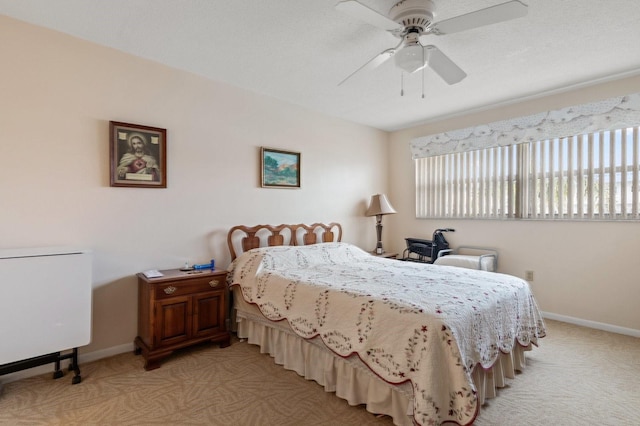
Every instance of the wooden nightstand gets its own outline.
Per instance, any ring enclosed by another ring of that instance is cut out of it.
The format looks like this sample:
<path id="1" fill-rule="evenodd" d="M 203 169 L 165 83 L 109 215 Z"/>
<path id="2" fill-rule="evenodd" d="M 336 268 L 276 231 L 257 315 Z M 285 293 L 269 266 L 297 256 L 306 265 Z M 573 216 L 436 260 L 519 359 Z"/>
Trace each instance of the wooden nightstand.
<path id="1" fill-rule="evenodd" d="M 160 271 L 164 276 L 156 278 L 148 278 L 142 273 L 137 274 L 138 280 L 138 336 L 134 339 L 135 353 L 142 354 L 145 359 L 144 369 L 151 370 L 160 367 L 160 361 L 177 349 L 206 341 L 219 342 L 222 348 L 230 345 L 230 333 L 226 330 L 227 300 L 226 271 L 199 270 L 186 272 L 175 269 Z"/>
<path id="2" fill-rule="evenodd" d="M 373 256 L 392 259 L 397 259 L 398 253 L 389 252 L 385 252 L 381 254 L 378 254 L 374 252 L 370 252 Z"/>

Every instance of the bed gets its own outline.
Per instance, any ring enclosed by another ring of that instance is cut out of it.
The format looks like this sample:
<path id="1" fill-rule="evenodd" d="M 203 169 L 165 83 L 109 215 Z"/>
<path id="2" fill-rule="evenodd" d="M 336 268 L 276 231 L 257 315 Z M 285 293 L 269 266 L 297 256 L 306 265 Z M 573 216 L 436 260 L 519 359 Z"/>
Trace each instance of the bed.
<path id="1" fill-rule="evenodd" d="M 237 226 L 228 231 L 228 243 L 233 261 L 229 267 L 228 280 L 233 296 L 235 330 L 239 337 L 258 345 L 278 363 L 310 380 L 314 380 L 352 405 L 365 404 L 369 412 L 391 416 L 396 425 L 472 424 L 486 399 L 496 396 L 496 390 L 525 366 L 524 352 L 531 350 L 545 334 L 544 322 L 527 282 L 515 277 L 491 272 L 394 260 L 373 256 L 353 245 L 341 242 L 342 228 L 336 223 L 317 225 Z"/>

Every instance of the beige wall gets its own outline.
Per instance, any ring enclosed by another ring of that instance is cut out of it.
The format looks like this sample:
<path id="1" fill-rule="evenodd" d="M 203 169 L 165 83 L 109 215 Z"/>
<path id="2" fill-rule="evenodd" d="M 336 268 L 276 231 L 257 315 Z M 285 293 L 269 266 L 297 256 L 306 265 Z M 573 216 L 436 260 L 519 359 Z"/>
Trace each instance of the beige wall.
<path id="1" fill-rule="evenodd" d="M 185 262 L 205 262 L 214 257 L 222 268 L 230 262 L 225 240 L 227 228 L 237 224 L 338 221 L 345 226 L 344 240 L 368 249 L 375 245 L 374 221 L 362 216 L 371 193 L 386 192 L 399 214 L 384 217 L 385 248 L 401 251 L 407 236 L 429 237 L 435 227 L 452 226 L 458 231 L 450 237 L 450 242 L 498 247 L 502 272 L 522 276 L 525 270 L 535 271 L 534 291 L 543 310 L 560 315 L 640 330 L 640 312 L 636 306 L 640 296 L 638 251 L 640 232 L 639 223 L 575 223 L 512 221 L 439 221 L 414 219 L 413 166 L 408 147 L 410 138 L 635 91 L 640 89 L 640 79 L 633 79 L 451 119 L 392 134 L 389 148 L 389 134 L 320 115 L 294 106 L 14 20 L 0 16 L 0 52 L 2 60 L 0 88 L 0 248 L 52 245 L 74 245 L 93 249 L 93 342 L 80 353 L 106 354 L 129 349 L 136 333 L 137 294 L 134 274 L 145 269 L 178 267 Z M 129 122 L 168 129 L 168 189 L 110 188 L 109 183 L 108 120 Z M 260 189 L 259 184 L 259 146 L 299 151 L 302 155 L 302 190 Z"/>
<path id="2" fill-rule="evenodd" d="M 0 76 L 0 248 L 66 245 L 85 247 L 93 250 L 93 342 L 80 353 L 92 353 L 130 347 L 136 334 L 137 299 L 135 274 L 143 269 L 180 267 L 184 262 L 203 263 L 214 257 L 221 268 L 229 265 L 226 231 L 237 224 L 341 222 L 345 231 L 343 240 L 371 249 L 375 244 L 374 221 L 363 216 L 370 194 L 387 190 L 388 133 L 327 117 L 275 100 L 179 71 L 51 31 L 0 16 Z M 113 188 L 109 186 L 109 120 L 166 128 L 168 144 L 168 189 Z M 296 190 L 259 188 L 259 148 L 263 146 L 301 152 L 302 189 Z"/>
<path id="3" fill-rule="evenodd" d="M 390 187 L 391 201 L 399 214 L 384 217 L 393 238 L 387 238 L 387 247 L 399 251 L 405 247 L 404 238 L 411 236 L 429 238 L 435 228 L 450 227 L 457 229 L 455 233 L 446 235 L 453 247 L 461 244 L 494 247 L 499 251 L 500 272 L 523 277 L 526 270 L 534 270 L 534 280 L 531 284 L 541 309 L 554 317 L 598 327 L 603 326 L 640 335 L 640 256 L 640 222 L 625 223 L 516 221 L 484 220 L 419 220 L 415 218 L 414 183 L 414 167 L 409 148 L 409 141 L 417 137 L 540 112 L 640 91 L 640 76 L 555 95 L 550 95 L 526 101 L 428 124 L 392 134 Z"/>

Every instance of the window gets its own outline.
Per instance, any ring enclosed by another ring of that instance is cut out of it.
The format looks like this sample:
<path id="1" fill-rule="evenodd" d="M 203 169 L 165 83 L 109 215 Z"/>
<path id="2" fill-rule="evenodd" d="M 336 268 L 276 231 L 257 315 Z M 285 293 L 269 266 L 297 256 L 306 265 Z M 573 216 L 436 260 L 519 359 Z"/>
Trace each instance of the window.
<path id="1" fill-rule="evenodd" d="M 543 219 L 640 220 L 639 183 L 640 143 L 640 126 L 520 144 L 416 159 L 416 213 L 418 218 L 468 218 L 491 219 L 520 218 Z"/>

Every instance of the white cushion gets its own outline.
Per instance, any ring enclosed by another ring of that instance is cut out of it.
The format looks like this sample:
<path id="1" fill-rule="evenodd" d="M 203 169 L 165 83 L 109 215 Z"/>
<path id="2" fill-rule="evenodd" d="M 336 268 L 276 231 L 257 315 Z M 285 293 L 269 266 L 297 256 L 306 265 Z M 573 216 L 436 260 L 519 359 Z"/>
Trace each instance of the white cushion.
<path id="1" fill-rule="evenodd" d="M 495 256 L 484 256 L 481 260 L 481 256 L 465 255 L 453 254 L 451 255 L 447 255 L 440 257 L 435 260 L 434 264 L 439 265 L 456 266 L 471 269 L 479 269 L 494 272 L 495 270 Z"/>

